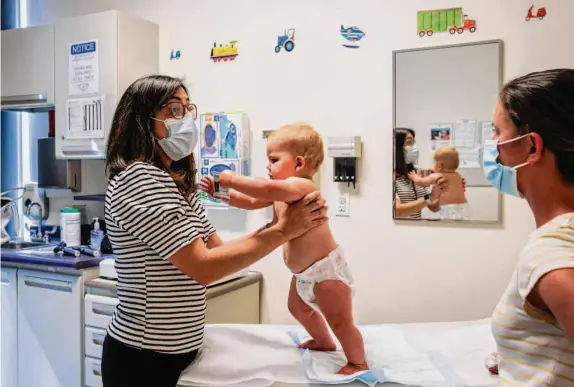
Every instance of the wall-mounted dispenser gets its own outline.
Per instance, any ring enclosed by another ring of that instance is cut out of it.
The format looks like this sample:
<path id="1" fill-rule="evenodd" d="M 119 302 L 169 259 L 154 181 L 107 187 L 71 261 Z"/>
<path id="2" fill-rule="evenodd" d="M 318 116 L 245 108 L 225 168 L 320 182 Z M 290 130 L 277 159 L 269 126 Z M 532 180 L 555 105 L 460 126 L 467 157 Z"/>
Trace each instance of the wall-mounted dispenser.
<path id="1" fill-rule="evenodd" d="M 41 188 L 52 188 L 69 189 L 76 192 L 81 192 L 81 160 L 76 160 L 56 159 L 55 137 L 38 139 L 38 186 Z"/>
<path id="2" fill-rule="evenodd" d="M 334 158 L 333 177 L 333 182 L 347 182 L 349 186 L 352 182 L 354 188 L 357 181 L 357 158 L 361 158 L 361 140 L 360 136 L 355 136 L 351 137 L 329 137 L 327 143 L 327 148 L 328 156 Z"/>

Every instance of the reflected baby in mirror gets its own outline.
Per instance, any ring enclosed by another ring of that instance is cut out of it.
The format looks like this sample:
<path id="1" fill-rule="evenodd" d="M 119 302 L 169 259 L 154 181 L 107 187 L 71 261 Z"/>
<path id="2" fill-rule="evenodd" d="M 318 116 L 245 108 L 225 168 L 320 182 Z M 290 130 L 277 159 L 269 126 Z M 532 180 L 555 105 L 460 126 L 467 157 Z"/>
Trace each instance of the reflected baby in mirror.
<path id="1" fill-rule="evenodd" d="M 367 369 L 363 338 L 354 321 L 352 313 L 352 301 L 354 281 L 343 251 L 334 238 L 327 222 L 286 243 L 283 251 L 284 261 L 293 274 L 288 299 L 289 311 L 311 336 L 310 340 L 301 344 L 300 348 L 319 351 L 336 351 L 336 345 L 328 329 L 328 325 L 339 341 L 347 359 L 347 365 L 337 372 L 348 376 Z M 221 188 L 230 190 L 224 199 L 233 207 L 249 210 L 273 206 L 275 223 L 277 214 L 285 210 L 288 205 L 301 199 L 307 194 L 317 190 L 313 178 L 324 160 L 324 149 L 321 137 L 309 124 L 296 123 L 284 126 L 272 132 L 267 139 L 268 179 L 234 175 L 227 171 L 219 174 L 218 183 Z M 205 176 L 200 183 L 201 190 L 218 199 L 214 180 Z"/>
<path id="2" fill-rule="evenodd" d="M 446 188 L 441 192 L 440 199 L 441 210 L 440 211 L 441 219 L 454 220 L 468 220 L 468 203 L 466 198 L 463 177 L 458 173 L 459 163 L 459 154 L 453 146 L 440 148 L 434 152 L 434 164 L 430 175 L 423 177 L 414 172 L 409 173 L 409 177 L 415 184 L 426 187 L 437 184 L 438 180 L 443 176 L 446 181 Z"/>

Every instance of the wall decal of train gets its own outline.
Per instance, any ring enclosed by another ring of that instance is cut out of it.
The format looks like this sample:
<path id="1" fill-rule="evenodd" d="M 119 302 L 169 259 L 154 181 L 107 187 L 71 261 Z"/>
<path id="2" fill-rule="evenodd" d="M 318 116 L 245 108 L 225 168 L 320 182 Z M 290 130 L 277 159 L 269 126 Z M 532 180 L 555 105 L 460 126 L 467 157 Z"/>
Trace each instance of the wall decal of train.
<path id="1" fill-rule="evenodd" d="M 467 30 L 472 33 L 476 31 L 477 27 L 476 20 L 468 18 L 468 15 L 464 14 L 461 6 L 456 8 L 441 9 L 435 10 L 419 11 L 417 14 L 417 32 L 420 37 L 431 36 L 436 33 L 442 33 L 447 32 L 453 35 L 457 33 L 460 34 Z"/>

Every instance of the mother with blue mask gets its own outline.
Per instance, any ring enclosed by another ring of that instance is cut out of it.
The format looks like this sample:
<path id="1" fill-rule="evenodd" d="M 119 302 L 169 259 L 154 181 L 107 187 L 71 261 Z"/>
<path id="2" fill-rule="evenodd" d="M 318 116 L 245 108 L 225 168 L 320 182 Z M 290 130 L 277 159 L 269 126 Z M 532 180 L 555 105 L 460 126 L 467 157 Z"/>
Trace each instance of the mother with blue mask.
<path id="1" fill-rule="evenodd" d="M 574 69 L 556 69 L 529 74 L 511 81 L 502 89 L 494 117 L 495 133 L 492 140 L 485 145 L 483 164 L 485 175 L 491 184 L 503 193 L 526 200 L 534 216 L 536 226 L 520 255 L 514 274 L 492 317 L 492 329 L 498 348 L 500 380 L 504 386 L 574 386 Z"/>
<path id="2" fill-rule="evenodd" d="M 209 221 L 199 198 L 196 182 L 197 174 L 193 152 L 198 143 L 199 132 L 196 126 L 197 108 L 190 100 L 186 87 L 181 80 L 166 76 L 155 75 L 141 78 L 128 87 L 119 102 L 113 118 L 107 146 L 106 169 L 109 180 L 105 205 L 105 216 L 108 234 L 115 256 L 115 268 L 118 274 L 117 291 L 119 300 L 103 344 L 102 375 L 104 387 L 128 386 L 175 387 L 182 371 L 196 358 L 203 342 L 206 304 L 206 286 L 253 264 L 286 242 L 325 222 L 327 212 L 319 192 L 312 193 L 278 214 L 278 220 L 243 238 L 224 243 Z"/>

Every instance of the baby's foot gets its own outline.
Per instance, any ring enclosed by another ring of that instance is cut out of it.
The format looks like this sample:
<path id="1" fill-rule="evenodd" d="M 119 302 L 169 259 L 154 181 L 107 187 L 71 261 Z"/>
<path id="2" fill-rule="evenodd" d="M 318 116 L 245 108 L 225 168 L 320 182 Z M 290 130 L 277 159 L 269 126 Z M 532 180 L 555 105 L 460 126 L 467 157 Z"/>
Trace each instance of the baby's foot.
<path id="1" fill-rule="evenodd" d="M 317 351 L 322 351 L 329 352 L 334 351 L 336 350 L 336 346 L 334 342 L 320 343 L 316 342 L 316 341 L 312 339 L 300 344 L 298 347 L 301 349 L 307 349 Z"/>
<path id="2" fill-rule="evenodd" d="M 348 364 L 341 368 L 336 374 L 341 375 L 345 375 L 349 376 L 359 372 L 368 370 L 369 369 L 367 363 L 360 364 L 356 364 L 348 363 Z"/>

